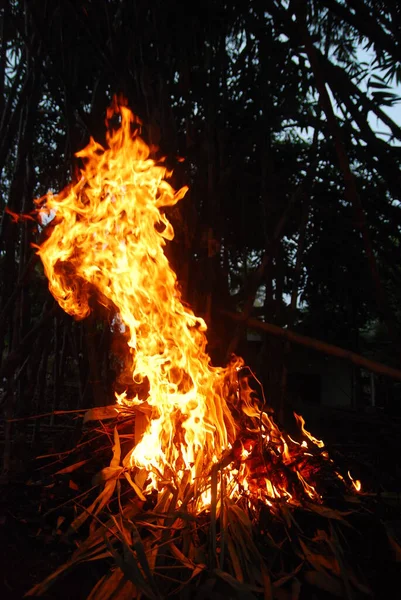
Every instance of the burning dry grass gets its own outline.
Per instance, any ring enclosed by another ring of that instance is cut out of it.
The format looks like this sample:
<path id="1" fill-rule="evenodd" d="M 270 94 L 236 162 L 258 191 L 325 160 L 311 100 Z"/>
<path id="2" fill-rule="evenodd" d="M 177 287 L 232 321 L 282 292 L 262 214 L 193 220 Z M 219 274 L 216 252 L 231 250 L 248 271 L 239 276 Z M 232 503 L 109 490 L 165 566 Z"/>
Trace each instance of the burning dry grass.
<path id="1" fill-rule="evenodd" d="M 327 500 L 325 505 L 310 499 L 297 478 L 293 478 L 299 500 L 271 496 L 268 500 L 261 494 L 251 502 L 246 494 L 233 500 L 225 484 L 228 471 L 235 471 L 235 452 L 222 457 L 204 478 L 203 486 L 196 486 L 188 478 L 176 477 L 165 483 L 161 491 L 144 496 L 128 469 L 122 466 L 122 456 L 131 446 L 135 412 L 132 408 L 115 418 L 112 407 L 90 410 L 87 419 L 101 418 L 96 427 L 90 426 L 91 437 L 98 438 L 100 432 L 113 443 L 110 465 L 92 478 L 93 487 L 74 500 L 76 516 L 62 538 L 75 541 L 77 546 L 70 560 L 30 591 L 28 595 L 42 595 L 62 577 L 82 563 L 98 561 L 99 566 L 99 580 L 90 595 L 90 599 L 121 598 L 299 598 L 302 590 L 315 589 L 333 596 L 350 598 L 369 595 L 369 590 L 358 572 L 350 565 L 347 544 L 350 535 L 358 537 L 350 524 L 356 507 L 360 511 L 359 498 L 353 495 L 353 486 L 337 476 L 329 461 L 321 457 L 322 449 L 315 445 L 311 452 L 313 469 Z M 259 460 L 264 463 L 264 478 L 268 469 L 271 482 L 300 465 L 278 463 L 272 450 L 265 447 Z M 58 476 L 74 477 L 91 463 L 86 459 L 71 464 L 58 472 Z M 196 496 L 206 492 L 210 499 L 210 506 L 199 512 Z"/>
<path id="2" fill-rule="evenodd" d="M 74 501 L 78 511 L 69 532 L 81 532 L 90 523 L 86 539 L 82 537 L 70 561 L 30 591 L 31 595 L 44 593 L 55 580 L 82 562 L 103 561 L 104 572 L 89 597 L 93 599 L 120 598 L 284 598 L 289 585 L 292 599 L 299 597 L 301 571 L 304 585 L 315 585 L 335 595 L 351 598 L 352 592 L 369 593 L 345 563 L 338 536 L 347 525 L 348 510 L 339 511 L 321 503 L 331 495 L 340 496 L 359 489 L 360 483 L 336 469 L 322 443 L 305 430 L 303 418 L 296 415 L 299 432 L 296 440 L 281 429 L 257 392 L 254 376 L 237 357 L 225 368 L 212 367 L 206 351 L 206 323 L 182 303 L 175 276 L 164 253 L 164 244 L 174 235 L 164 210 L 182 198 L 186 190 L 175 192 L 165 180 L 166 169 L 149 158 L 149 149 L 130 125 L 136 121 L 127 107 L 114 102 L 108 113 L 109 122 L 115 112 L 121 117 L 121 127 L 115 131 L 109 128 L 107 150 L 93 140 L 78 155 L 85 163 L 80 180 L 56 196 L 49 194 L 39 201 L 39 214 L 55 215 L 47 238 L 38 249 L 52 292 L 66 312 L 83 319 L 90 310 L 89 296 L 94 292 L 114 314 L 113 322 L 126 331 L 125 378 L 129 377 L 136 392 L 117 394 L 117 406 L 90 411 L 85 420 L 100 419 L 103 433 L 112 441 L 112 461 L 93 478 L 94 489 Z M 298 520 L 297 513 L 328 525 L 306 533 Z M 138 439 L 134 439 L 135 417 L 146 412 L 149 422 Z M 68 473 L 83 465 L 82 460 L 58 473 Z"/>

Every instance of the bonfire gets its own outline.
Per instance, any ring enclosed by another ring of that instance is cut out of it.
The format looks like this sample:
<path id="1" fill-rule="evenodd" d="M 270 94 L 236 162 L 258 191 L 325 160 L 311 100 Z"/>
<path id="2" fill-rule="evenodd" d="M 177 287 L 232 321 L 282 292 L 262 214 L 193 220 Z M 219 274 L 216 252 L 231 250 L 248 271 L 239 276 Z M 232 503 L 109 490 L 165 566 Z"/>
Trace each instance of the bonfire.
<path id="1" fill-rule="evenodd" d="M 95 300 L 108 309 L 110 328 L 126 339 L 120 380 L 129 381 L 126 389 L 115 393 L 115 404 L 101 411 L 114 438 L 113 453 L 109 466 L 105 466 L 95 482 L 102 487 L 96 497 L 79 511 L 70 528 L 77 531 L 89 517 L 93 519 L 88 538 L 80 544 L 70 561 L 29 593 L 41 594 L 62 572 L 83 561 L 113 559 L 89 597 L 106 599 L 109 589 L 119 589 L 118 597 L 156 598 L 177 596 L 190 586 L 205 598 L 214 597 L 202 588 L 211 577 L 229 587 L 233 597 L 272 597 L 269 571 L 261 547 L 275 543 L 265 528 L 267 516 L 286 523 L 289 530 L 295 509 L 301 508 L 340 521 L 343 514 L 324 505 L 328 490 L 341 489 L 345 495 L 359 492 L 362 485 L 349 474 L 340 472 L 324 447 L 305 427 L 303 417 L 295 415 L 299 433 L 290 437 L 276 421 L 256 377 L 241 358 L 234 356 L 226 367 L 212 366 L 207 350 L 207 325 L 182 299 L 176 275 L 166 256 L 165 247 L 175 234 L 167 216 L 169 208 L 184 198 L 187 188 L 174 191 L 168 180 L 171 175 L 161 160 L 155 161 L 141 135 L 141 124 L 122 100 L 115 99 L 107 112 L 107 148 L 93 140 L 77 154 L 83 164 L 79 180 L 57 194 L 50 193 L 37 201 L 37 216 L 46 238 L 37 248 L 49 282 L 49 289 L 63 310 L 77 319 L 88 317 Z M 124 423 L 124 445 L 119 437 Z M 95 418 L 92 410 L 85 419 Z"/>

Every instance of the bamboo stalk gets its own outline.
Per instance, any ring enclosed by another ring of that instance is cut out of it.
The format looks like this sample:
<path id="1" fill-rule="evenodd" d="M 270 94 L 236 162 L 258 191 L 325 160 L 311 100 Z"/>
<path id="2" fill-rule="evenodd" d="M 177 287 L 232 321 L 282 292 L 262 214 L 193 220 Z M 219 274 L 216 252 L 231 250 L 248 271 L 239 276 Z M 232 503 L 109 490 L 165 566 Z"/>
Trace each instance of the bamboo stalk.
<path id="1" fill-rule="evenodd" d="M 253 318 L 244 319 L 242 314 L 221 310 L 221 314 L 234 320 L 246 324 L 249 328 L 260 330 L 275 336 L 286 339 L 290 342 L 310 348 L 322 353 L 332 356 L 336 356 L 370 371 L 385 375 L 391 378 L 401 381 L 401 370 L 377 362 L 364 357 L 356 353 L 305 335 L 299 334 L 291 330 L 280 328 L 282 327 Z"/>

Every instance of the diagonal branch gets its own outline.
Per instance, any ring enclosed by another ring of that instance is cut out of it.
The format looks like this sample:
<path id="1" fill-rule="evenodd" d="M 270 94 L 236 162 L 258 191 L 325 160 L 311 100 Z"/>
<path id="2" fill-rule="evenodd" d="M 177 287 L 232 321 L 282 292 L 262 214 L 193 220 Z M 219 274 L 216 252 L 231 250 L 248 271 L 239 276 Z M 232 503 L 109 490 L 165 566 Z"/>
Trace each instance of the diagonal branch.
<path id="1" fill-rule="evenodd" d="M 263 322 L 255 318 L 244 319 L 242 315 L 237 313 L 233 313 L 229 311 L 221 310 L 221 314 L 235 321 L 240 322 L 251 329 L 255 329 L 286 340 L 292 343 L 303 346 L 328 355 L 337 357 L 348 361 L 366 370 L 387 376 L 394 379 L 401 381 L 401 370 L 377 362 L 364 357 L 356 353 L 319 340 L 267 322 Z"/>

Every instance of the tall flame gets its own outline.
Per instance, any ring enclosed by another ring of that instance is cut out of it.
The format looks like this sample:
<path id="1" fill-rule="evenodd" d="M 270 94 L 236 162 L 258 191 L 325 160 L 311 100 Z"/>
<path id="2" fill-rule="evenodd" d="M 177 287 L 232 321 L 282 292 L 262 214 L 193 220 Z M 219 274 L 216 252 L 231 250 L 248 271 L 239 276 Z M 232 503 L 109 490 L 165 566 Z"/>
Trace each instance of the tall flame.
<path id="1" fill-rule="evenodd" d="M 48 193 L 43 211 L 48 214 L 55 212 L 55 224 L 50 236 L 39 249 L 51 291 L 66 312 L 78 318 L 85 318 L 90 311 L 89 300 L 92 286 L 113 305 L 130 334 L 128 344 L 132 359 L 132 378 L 136 383 L 147 380 L 149 392 L 145 400 L 153 410 L 150 427 L 131 455 L 131 463 L 148 468 L 155 467 L 162 471 L 167 464 L 174 470 L 197 467 L 204 470 L 212 457 L 220 454 L 234 438 L 235 424 L 222 395 L 223 370 L 211 367 L 206 350 L 206 323 L 183 304 L 177 285 L 176 277 L 163 251 L 166 241 L 173 239 L 174 231 L 162 210 L 175 204 L 185 195 L 187 187 L 175 192 L 165 178 L 168 174 L 165 167 L 150 159 L 147 144 L 130 129 L 134 119 L 130 109 L 115 102 L 108 112 L 108 120 L 115 113 L 121 114 L 121 128 L 107 134 L 108 149 L 103 148 L 91 138 L 89 145 L 77 154 L 86 164 L 78 182 L 56 196 Z M 129 405 L 131 400 L 121 395 L 119 401 Z"/>
<path id="2" fill-rule="evenodd" d="M 127 107 L 115 100 L 107 113 L 107 149 L 91 139 L 87 147 L 76 154 L 85 163 L 79 181 L 55 196 L 51 193 L 38 201 L 41 218 L 55 217 L 49 226 L 50 235 L 38 248 L 52 293 L 64 310 L 80 320 L 90 313 L 90 298 L 95 293 L 101 302 L 111 307 L 129 334 L 127 350 L 132 380 L 146 391 L 144 397 L 128 397 L 127 393 L 117 395 L 117 402 L 124 406 L 147 405 L 150 415 L 149 424 L 143 436 L 124 460 L 126 469 L 145 469 L 151 478 L 147 489 L 173 477 L 184 477 L 194 485 L 227 452 L 231 453 L 229 461 L 235 461 L 226 483 L 232 494 L 255 494 L 259 499 L 292 498 L 288 477 L 269 478 L 265 463 L 266 451 L 274 462 L 280 461 L 294 471 L 296 485 L 301 485 L 307 497 L 319 499 L 319 494 L 306 480 L 312 469 L 305 468 L 308 444 L 323 445 L 299 425 L 308 441 L 298 442 L 284 435 L 256 399 L 248 385 L 243 386 L 241 399 L 237 371 L 243 364 L 240 358 L 224 369 L 211 366 L 206 349 L 206 324 L 183 303 L 175 275 L 164 253 L 165 242 L 173 239 L 173 229 L 165 214 L 165 208 L 175 205 L 185 195 L 187 187 L 175 192 L 166 179 L 170 174 L 162 164 L 150 158 L 148 147 L 138 134 L 139 122 Z M 110 118 L 116 114 L 120 116 L 121 124 L 117 131 L 110 128 Z"/>

